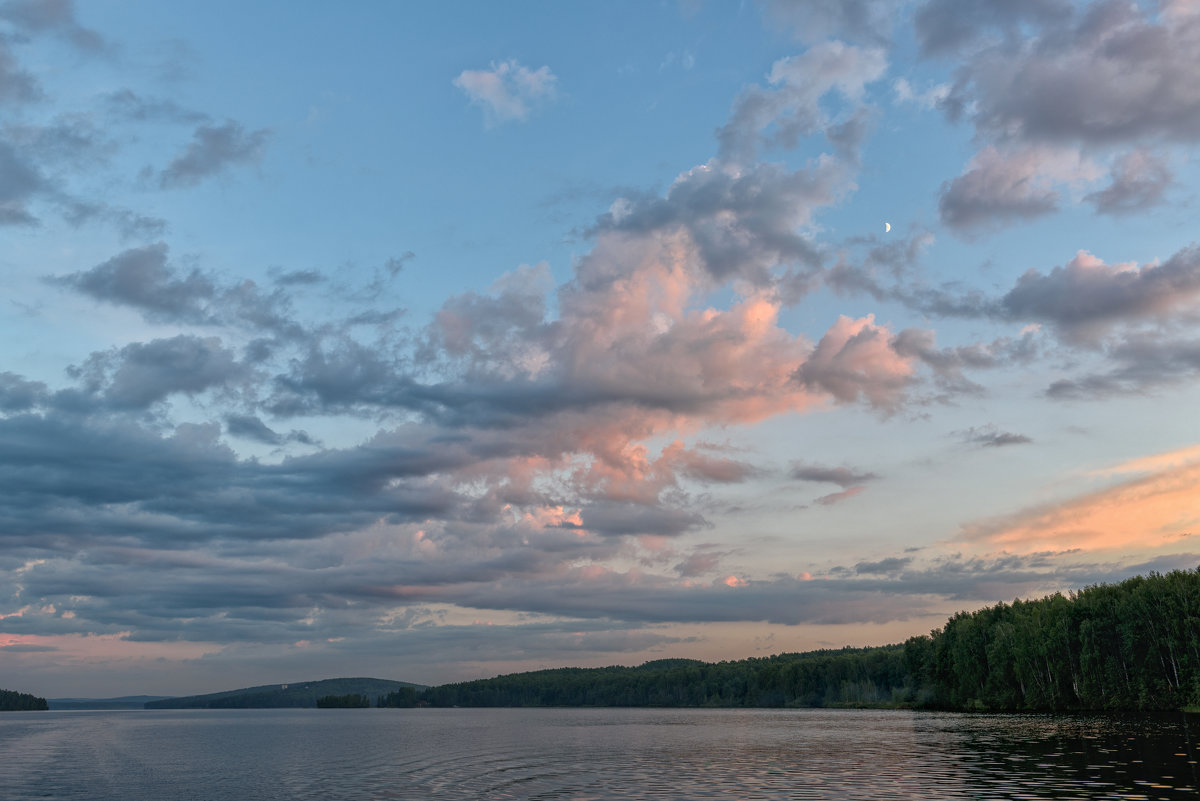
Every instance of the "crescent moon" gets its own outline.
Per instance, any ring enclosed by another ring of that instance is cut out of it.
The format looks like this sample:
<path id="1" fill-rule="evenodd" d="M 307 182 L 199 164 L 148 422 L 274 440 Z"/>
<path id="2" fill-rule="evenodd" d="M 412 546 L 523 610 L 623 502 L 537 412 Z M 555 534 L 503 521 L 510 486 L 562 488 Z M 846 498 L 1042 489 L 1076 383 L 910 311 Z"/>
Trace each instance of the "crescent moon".
<path id="1" fill-rule="evenodd" d="M 890 232 L 891 228 L 890 223 L 886 222 L 885 223 L 885 233 Z"/>

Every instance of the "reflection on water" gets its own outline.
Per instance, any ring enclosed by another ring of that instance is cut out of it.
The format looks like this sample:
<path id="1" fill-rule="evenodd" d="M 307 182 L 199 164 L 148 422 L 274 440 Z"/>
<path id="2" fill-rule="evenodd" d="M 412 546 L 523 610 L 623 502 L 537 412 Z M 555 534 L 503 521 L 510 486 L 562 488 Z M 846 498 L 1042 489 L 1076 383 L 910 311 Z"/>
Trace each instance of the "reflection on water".
<path id="1" fill-rule="evenodd" d="M 0 799 L 120 799 L 124 801 L 294 799 L 732 799 L 1175 799 L 1196 797 L 1198 747 L 1192 737 L 1197 718 L 1112 718 L 1085 716 L 994 716 L 847 710 L 744 711 L 740 710 L 419 709 L 415 710 L 262 710 L 8 713 L 0 717 Z"/>

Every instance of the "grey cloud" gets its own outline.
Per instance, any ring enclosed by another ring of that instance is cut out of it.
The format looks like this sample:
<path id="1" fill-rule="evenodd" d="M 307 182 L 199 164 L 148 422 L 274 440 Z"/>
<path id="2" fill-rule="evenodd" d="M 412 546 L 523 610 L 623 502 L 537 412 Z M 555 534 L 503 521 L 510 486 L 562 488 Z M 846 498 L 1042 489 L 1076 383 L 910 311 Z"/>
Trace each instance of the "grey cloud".
<path id="1" fill-rule="evenodd" d="M 104 163 L 118 146 L 87 114 L 63 114 L 46 124 L 35 125 L 29 124 L 5 126 L 4 132 L 8 141 L 19 148 L 24 157 L 43 164 L 68 165 L 75 171 L 84 171 Z"/>
<path id="2" fill-rule="evenodd" d="M 949 100 L 951 107 L 969 108 L 976 127 L 1001 137 L 1019 137 L 1026 141 L 1058 142 L 1069 141 L 1100 145 L 1134 142 L 1150 138 L 1191 142 L 1200 137 L 1200 89 L 1193 78 L 1200 68 L 1200 20 L 1193 15 L 1163 15 L 1155 21 L 1152 5 L 1102 1 L 1087 6 L 1077 18 L 1070 17 L 1070 4 L 1063 2 L 1032 2 L 936 0 L 917 13 L 918 29 L 925 18 L 945 24 L 986 6 L 992 14 L 1016 16 L 1003 8 L 1049 25 L 1041 37 L 1026 46 L 1014 43 L 987 49 L 970 58 L 960 70 Z"/>
<path id="3" fill-rule="evenodd" d="M 760 0 L 768 19 L 773 22 L 790 28 L 796 37 L 806 42 L 815 42 L 827 38 L 842 38 L 879 44 L 887 44 L 895 10 L 893 0 Z"/>
<path id="4" fill-rule="evenodd" d="M 939 104 L 953 122 L 965 118 L 975 126 L 977 140 L 987 145 L 960 176 L 942 185 L 939 206 L 942 221 L 960 233 L 973 233 L 1050 214 L 1064 201 L 1063 185 L 1071 186 L 1071 200 L 1081 196 L 1103 214 L 1132 214 L 1159 205 L 1172 179 L 1166 160 L 1149 152 L 1200 141 L 1200 88 L 1192 78 L 1200 69 L 1200 17 L 1144 3 L 1108 0 L 1075 5 L 1065 0 L 932 0 L 916 12 L 915 22 L 926 53 L 962 52 L 951 88 Z M 1110 186 L 1084 194 L 1078 190 L 1104 174 L 1083 155 L 1104 155 L 1116 147 L 1128 151 L 1111 165 Z M 1071 169 L 1069 154 L 1074 152 L 1079 162 Z"/>
<path id="5" fill-rule="evenodd" d="M 944 55 L 976 42 L 980 37 L 992 34 L 1013 37 L 1026 25 L 1043 26 L 1062 23 L 1070 17 L 1072 10 L 1069 0 L 929 0 L 915 12 L 913 20 L 921 50 L 926 55 Z"/>
<path id="6" fill-rule="evenodd" d="M 74 273 L 54 280 L 103 301 L 134 306 L 158 318 L 203 322 L 208 320 L 203 305 L 217 293 L 213 280 L 196 270 L 184 277 L 177 277 L 167 264 L 168 246 L 162 242 L 127 250 L 87 271 Z"/>
<path id="7" fill-rule="evenodd" d="M 751 464 L 737 460 L 711 456 L 698 450 L 681 451 L 674 466 L 682 474 L 699 481 L 718 483 L 739 483 L 747 480 L 757 474 L 757 469 Z"/>
<path id="8" fill-rule="evenodd" d="M 98 51 L 104 49 L 105 43 L 98 33 L 79 24 L 75 17 L 74 3 L 70 0 L 9 0 L 0 5 L 0 18 L 11 23 L 20 31 L 31 34 L 53 33 L 63 36 L 77 48 L 87 51 Z"/>
<path id="9" fill-rule="evenodd" d="M 163 241 L 152 244 L 128 249 L 91 269 L 48 279 L 52 283 L 73 288 L 100 301 L 137 308 L 149 319 L 156 322 L 182 322 L 198 324 L 226 324 L 264 330 L 286 339 L 301 340 L 306 337 L 302 327 L 291 318 L 290 298 L 280 289 L 265 294 L 253 281 L 223 284 L 197 268 L 183 274 L 168 263 L 168 247 Z"/>
<path id="10" fill-rule="evenodd" d="M 515 609 L 592 619 L 601 618 L 649 622 L 724 622 L 758 620 L 789 625 L 812 623 L 884 622 L 905 619 L 928 610 L 929 602 L 912 597 L 883 604 L 884 581 L 806 581 L 787 576 L 765 581 L 755 581 L 732 588 L 720 582 L 682 587 L 674 581 L 652 576 L 634 577 L 624 574 L 609 574 L 591 580 L 574 573 L 562 581 L 548 581 L 537 584 L 507 583 L 492 587 L 467 589 L 457 600 L 461 605 L 484 609 Z"/>
<path id="11" fill-rule="evenodd" d="M 42 91 L 39 84 L 33 76 L 22 68 L 13 56 L 7 41 L 0 37 L 0 102 L 26 103 L 38 100 L 42 97 Z"/>
<path id="12" fill-rule="evenodd" d="M 460 499 L 436 480 L 435 473 L 470 462 L 470 451 L 416 440 L 379 437 L 354 449 L 325 451 L 306 457 L 290 457 L 275 465 L 239 460 L 219 440 L 219 424 L 181 425 L 165 437 L 132 424 L 24 414 L 0 419 L 0 530 L 9 546 L 69 550 L 104 542 L 136 543 L 156 548 L 217 540 L 235 541 L 306 540 L 362 528 L 380 520 L 399 521 L 452 518 Z"/>
<path id="13" fill-rule="evenodd" d="M 210 119 L 206 114 L 187 109 L 170 100 L 140 96 L 127 88 L 108 94 L 103 100 L 110 113 L 125 119 L 141 122 L 164 122 L 194 124 L 206 122 Z"/>
<path id="14" fill-rule="evenodd" d="M 1119 324 L 1163 320 L 1200 299 L 1200 247 L 1193 245 L 1182 249 L 1160 264 L 1133 265 L 1106 265 L 1082 250 L 1069 264 L 1056 267 L 1046 273 L 1031 269 L 1021 276 L 1015 286 L 1000 299 L 1004 314 L 1013 319 L 1038 321 L 1054 325 L 1064 340 L 1076 344 L 1095 344 L 1101 336 Z"/>
<path id="15" fill-rule="evenodd" d="M 1033 442 L 1031 437 L 1021 434 L 1001 431 L 995 425 L 989 424 L 981 427 L 973 427 L 957 433 L 963 442 L 980 447 L 1001 447 L 1013 445 L 1028 444 Z"/>
<path id="16" fill-rule="evenodd" d="M 862 471 L 856 471 L 844 466 L 831 467 L 800 462 L 792 462 L 789 474 L 791 478 L 796 480 L 837 484 L 844 489 L 880 478 L 877 473 Z"/>
<path id="17" fill-rule="evenodd" d="M 263 444 L 279 446 L 291 442 L 310 445 L 317 443 L 306 432 L 295 430 L 285 435 L 271 429 L 259 417 L 252 415 L 240 415 L 230 414 L 225 417 L 226 429 L 231 435 L 257 441 Z"/>
<path id="18" fill-rule="evenodd" d="M 700 166 L 677 178 L 664 197 L 645 197 L 618 201 L 618 210 L 603 215 L 590 233 L 605 231 L 643 233 L 683 226 L 698 246 L 705 268 L 716 279 L 724 281 L 736 275 L 765 284 L 770 269 L 781 264 L 811 264 L 820 260 L 814 245 L 797 230 L 810 222 L 815 210 L 836 200 L 845 189 L 848 176 L 844 167 L 830 160 L 822 160 L 810 168 L 792 172 L 777 164 L 762 163 L 734 172 L 715 164 Z"/>
<path id="19" fill-rule="evenodd" d="M 76 226 L 97 220 L 107 222 L 115 227 L 122 241 L 153 239 L 161 237 L 166 231 L 168 227 L 166 220 L 101 202 L 76 200 L 67 201 L 63 208 L 63 215 L 67 222 Z"/>
<path id="20" fill-rule="evenodd" d="M 889 574 L 896 573 L 906 568 L 914 559 L 910 557 L 890 557 L 874 562 L 860 562 L 855 565 L 855 572 L 858 574 Z"/>
<path id="21" fill-rule="evenodd" d="M 22 154 L 8 142 L 0 139 L 0 225 L 36 225 L 37 220 L 28 209 L 28 204 L 35 196 L 46 188 L 46 182 L 35 166 L 25 159 Z"/>
<path id="22" fill-rule="evenodd" d="M 325 281 L 325 276 L 320 272 L 316 270 L 294 270 L 296 271 L 283 272 L 279 273 L 274 276 L 275 283 L 286 286 L 305 285 L 310 285 L 320 283 Z"/>
<path id="23" fill-rule="evenodd" d="M 1104 189 L 1085 196 L 1084 200 L 1095 205 L 1097 213 L 1115 215 L 1135 213 L 1163 204 L 1165 192 L 1173 182 L 1173 175 L 1165 160 L 1143 150 L 1134 150 L 1118 159 L 1112 170 L 1112 179 L 1110 185 Z"/>
<path id="24" fill-rule="evenodd" d="M 834 147 L 839 156 L 851 163 L 857 163 L 861 152 L 862 146 L 869 132 L 873 118 L 872 113 L 865 109 L 860 109 L 843 122 L 829 126 L 826 130 L 826 137 Z"/>
<path id="25" fill-rule="evenodd" d="M 73 372 L 103 385 L 102 390 L 107 403 L 117 408 L 140 409 L 162 400 L 176 392 L 191 396 L 216 387 L 226 387 L 247 377 L 247 369 L 237 362 L 233 352 L 222 346 L 220 338 L 179 335 L 172 338 L 128 345 L 117 351 L 93 355 L 84 366 Z"/>
<path id="26" fill-rule="evenodd" d="M 196 128 L 193 139 L 184 152 L 159 173 L 159 185 L 163 188 L 173 188 L 194 186 L 203 180 L 217 174 L 234 165 L 258 163 L 263 157 L 271 132 L 266 129 L 247 132 L 241 124 L 231 120 L 219 125 L 201 125 Z"/>
<path id="27" fill-rule="evenodd" d="M 1057 191 L 1038 181 L 1038 165 L 1028 159 L 996 157 L 986 159 L 970 168 L 963 174 L 942 185 L 938 204 L 940 219 L 950 227 L 962 231 L 994 227 L 1016 220 L 1027 220 L 1046 215 L 1057 210 L 1060 196 Z"/>
<path id="28" fill-rule="evenodd" d="M 724 554 L 711 551 L 697 550 L 673 567 L 682 578 L 693 578 L 714 572 L 720 565 L 721 559 Z"/>
<path id="29" fill-rule="evenodd" d="M 0 411 L 9 412 L 22 411 L 32 408 L 42 402 L 47 396 L 47 386 L 41 382 L 29 381 L 18 375 L 8 371 L 0 373 Z"/>
<path id="30" fill-rule="evenodd" d="M 1046 395 L 1055 400 L 1098 400 L 1114 396 L 1143 394 L 1195 379 L 1200 373 L 1200 340 L 1177 340 L 1150 332 L 1133 332 L 1106 348 L 1106 358 L 1113 365 L 1108 371 L 1089 373 L 1076 378 L 1065 378 L 1054 382 L 1047 388 Z"/>
<path id="31" fill-rule="evenodd" d="M 397 257 L 389 257 L 385 262 L 384 266 L 390 276 L 395 277 L 404 267 L 407 263 L 415 258 L 416 254 L 409 249 Z"/>
<path id="32" fill-rule="evenodd" d="M 652 506 L 631 503 L 609 502 L 600 502 L 585 507 L 582 514 L 583 527 L 609 536 L 652 534 L 674 536 L 706 526 L 707 522 L 700 514 L 662 505 Z"/>
<path id="33" fill-rule="evenodd" d="M 880 78 L 886 69 L 886 56 L 881 48 L 861 48 L 834 41 L 815 45 L 801 55 L 776 61 L 768 77 L 771 88 L 756 86 L 745 89 L 736 100 L 728 121 L 718 132 L 720 159 L 729 163 L 752 164 L 759 148 L 764 145 L 793 149 L 802 138 L 845 124 L 846 120 L 830 119 L 819 103 L 828 92 L 837 92 L 853 107 L 859 104 L 865 85 Z M 847 117 L 853 120 L 854 110 Z M 845 142 L 845 130 L 840 135 Z"/>

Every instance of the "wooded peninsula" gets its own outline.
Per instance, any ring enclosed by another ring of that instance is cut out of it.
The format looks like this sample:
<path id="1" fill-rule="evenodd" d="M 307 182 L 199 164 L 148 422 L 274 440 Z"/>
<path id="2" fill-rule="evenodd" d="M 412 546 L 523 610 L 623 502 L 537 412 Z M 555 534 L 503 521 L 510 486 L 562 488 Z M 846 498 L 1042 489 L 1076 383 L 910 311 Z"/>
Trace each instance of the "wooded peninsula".
<path id="1" fill-rule="evenodd" d="M 48 703 L 46 699 L 25 693 L 0 689 L 0 711 L 39 711 L 48 709 Z"/>
<path id="2" fill-rule="evenodd" d="M 942 628 L 895 645 L 797 653 L 716 663 L 677 659 L 658 660 L 637 667 L 569 668 L 536 671 L 428 688 L 415 701 L 437 706 L 699 706 L 722 707 L 900 707 L 953 710 L 1153 710 L 1200 706 L 1200 568 L 1132 578 L 1115 585 L 1097 585 L 1075 592 L 955 614 Z"/>

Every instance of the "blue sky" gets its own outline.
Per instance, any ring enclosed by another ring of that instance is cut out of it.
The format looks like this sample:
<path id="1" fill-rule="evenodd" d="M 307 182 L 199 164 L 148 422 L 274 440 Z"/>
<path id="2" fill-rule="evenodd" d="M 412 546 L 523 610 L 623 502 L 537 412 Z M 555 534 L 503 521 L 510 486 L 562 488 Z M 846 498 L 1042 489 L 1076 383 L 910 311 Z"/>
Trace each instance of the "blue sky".
<path id="1" fill-rule="evenodd" d="M 1200 563 L 1192 535 L 1200 524 L 1200 256 L 1195 231 L 1200 123 L 1200 16 L 1187 1 L 990 0 L 464 4 L 166 3 L 9 0 L 0 4 L 0 336 L 0 660 L 7 685 L 48 696 L 191 693 L 339 675 L 369 675 L 430 683 L 550 666 L 628 664 L 669 656 L 720 659 L 899 641 L 937 626 L 953 611 Z"/>

